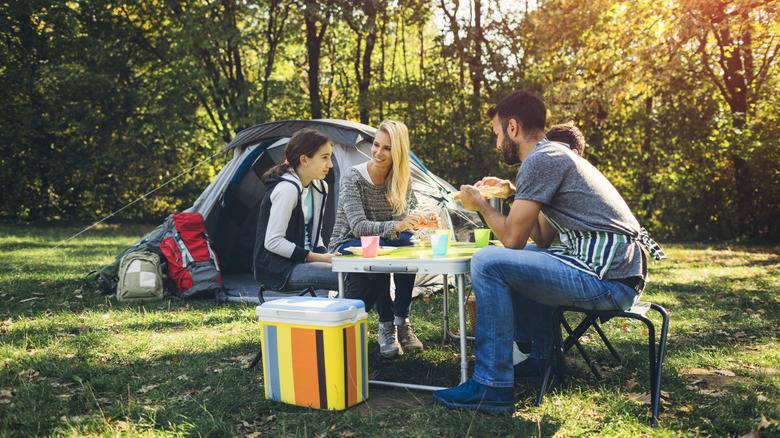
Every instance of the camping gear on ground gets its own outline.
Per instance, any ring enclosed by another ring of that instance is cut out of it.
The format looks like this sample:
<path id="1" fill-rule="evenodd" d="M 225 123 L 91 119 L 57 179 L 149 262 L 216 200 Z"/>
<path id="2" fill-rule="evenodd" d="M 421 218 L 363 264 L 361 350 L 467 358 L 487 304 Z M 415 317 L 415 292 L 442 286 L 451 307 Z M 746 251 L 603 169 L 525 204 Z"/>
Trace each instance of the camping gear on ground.
<path id="1" fill-rule="evenodd" d="M 159 226 L 135 243 L 118 254 L 112 263 L 99 269 L 95 278 L 96 281 L 101 280 L 101 285 L 104 295 L 109 295 L 117 292 L 117 284 L 119 276 L 119 268 L 121 259 L 126 255 L 133 252 L 143 251 L 156 253 L 160 257 L 162 257 L 162 253 L 159 248 L 162 225 Z M 163 266 L 163 272 L 166 267 Z"/>
<path id="2" fill-rule="evenodd" d="M 370 160 L 370 149 L 377 129 L 347 120 L 290 120 L 265 123 L 241 131 L 223 150 L 232 150 L 233 156 L 190 208 L 185 212 L 200 213 L 204 218 L 207 232 L 211 236 L 213 248 L 219 261 L 225 294 L 240 299 L 246 298 L 256 302 L 260 284 L 253 278 L 252 261 L 259 207 L 265 191 L 261 176 L 271 167 L 284 162 L 284 147 L 291 136 L 300 129 L 311 128 L 326 134 L 333 142 L 333 168 L 324 181 L 329 184 L 329 194 L 324 215 L 322 234 L 325 244 L 329 242 L 338 204 L 340 176 L 347 168 Z M 412 188 L 420 205 L 419 210 L 438 213 L 442 220 L 442 227 L 453 229 L 457 241 L 470 241 L 472 229 L 485 226 L 477 213 L 466 210 L 461 204 L 450 200 L 448 194 L 455 191 L 453 186 L 429 172 L 414 154 L 410 153 Z M 441 287 L 441 277 L 421 274 L 417 276 L 415 294 L 429 294 Z"/>
<path id="3" fill-rule="evenodd" d="M 160 257 L 157 253 L 149 251 L 135 251 L 122 256 L 119 266 L 117 289 L 116 294 L 117 300 L 122 302 L 131 301 L 150 301 L 162 299 L 164 294 L 163 276 Z"/>
<path id="4" fill-rule="evenodd" d="M 260 322 L 265 393 L 266 398 L 292 404 L 330 410 L 342 410 L 366 400 L 368 396 L 366 314 L 363 301 L 351 299 L 335 299 L 294 296 L 267 302 L 257 307 L 256 312 Z"/>
<path id="5" fill-rule="evenodd" d="M 199 213 L 180 213 L 171 215 L 165 220 L 162 231 L 162 241 L 160 248 L 168 263 L 168 274 L 175 284 L 176 291 L 181 298 L 200 297 L 214 295 L 222 289 L 222 283 L 220 269 L 216 254 L 212 249 L 208 233 L 206 231 L 203 216 Z"/>

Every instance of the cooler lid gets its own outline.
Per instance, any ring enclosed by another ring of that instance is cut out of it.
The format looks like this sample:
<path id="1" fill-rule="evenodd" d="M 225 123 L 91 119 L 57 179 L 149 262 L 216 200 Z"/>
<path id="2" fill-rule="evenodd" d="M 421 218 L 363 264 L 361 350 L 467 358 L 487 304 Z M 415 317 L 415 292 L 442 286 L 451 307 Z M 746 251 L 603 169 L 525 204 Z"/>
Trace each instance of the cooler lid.
<path id="1" fill-rule="evenodd" d="M 257 307 L 256 311 L 260 321 L 280 322 L 309 325 L 353 323 L 366 315 L 364 301 L 354 299 L 339 299 L 312 297 L 303 297 L 293 296 L 266 302 Z"/>

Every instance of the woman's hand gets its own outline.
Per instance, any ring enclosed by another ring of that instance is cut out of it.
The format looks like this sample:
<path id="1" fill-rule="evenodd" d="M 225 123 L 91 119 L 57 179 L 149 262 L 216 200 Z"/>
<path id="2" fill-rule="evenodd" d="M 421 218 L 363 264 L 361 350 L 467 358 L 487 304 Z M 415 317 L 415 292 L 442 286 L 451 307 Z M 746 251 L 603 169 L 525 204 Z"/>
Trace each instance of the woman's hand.
<path id="1" fill-rule="evenodd" d="M 395 229 L 397 232 L 401 232 L 407 229 L 417 229 L 418 225 L 422 221 L 422 216 L 418 214 L 409 214 L 403 219 L 395 223 Z"/>
<path id="2" fill-rule="evenodd" d="M 306 262 L 315 262 L 332 263 L 332 258 L 335 257 L 343 255 L 339 252 L 331 253 L 321 253 L 309 252 L 306 258 Z"/>
<path id="3" fill-rule="evenodd" d="M 428 213 L 421 215 L 420 220 L 414 229 L 417 230 L 424 228 L 441 228 L 441 221 L 439 216 L 435 213 Z"/>

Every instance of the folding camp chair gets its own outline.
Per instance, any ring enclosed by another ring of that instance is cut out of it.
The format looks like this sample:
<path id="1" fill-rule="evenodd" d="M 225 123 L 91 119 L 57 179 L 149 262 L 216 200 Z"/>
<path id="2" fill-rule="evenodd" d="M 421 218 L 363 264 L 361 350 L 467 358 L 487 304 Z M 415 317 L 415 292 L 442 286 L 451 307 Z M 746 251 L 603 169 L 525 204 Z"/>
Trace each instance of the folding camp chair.
<path id="1" fill-rule="evenodd" d="M 642 321 L 647 326 L 651 399 L 651 408 L 652 414 L 651 423 L 652 427 L 657 427 L 658 412 L 660 403 L 661 381 L 661 372 L 665 351 L 669 319 L 667 312 L 663 307 L 650 302 L 638 302 L 625 311 L 599 311 L 563 306 L 556 308 L 553 317 L 553 340 L 548 357 L 537 401 L 537 407 L 541 404 L 549 382 L 553 359 L 557 360 L 558 368 L 557 383 L 564 384 L 566 380 L 565 354 L 572 346 L 576 346 L 586 363 L 599 381 L 602 377 L 594 362 L 585 351 L 578 339 L 591 327 L 596 331 L 615 359 L 620 363 L 620 357 L 607 338 L 600 325 L 615 317 L 623 317 Z M 662 325 L 656 352 L 655 325 L 645 314 L 651 309 L 656 311 L 662 316 Z M 573 331 L 564 316 L 565 312 L 579 313 L 584 314 L 584 318 Z M 568 337 L 563 341 L 561 326 L 567 330 Z"/>
<path id="2" fill-rule="evenodd" d="M 312 297 L 316 297 L 315 290 L 311 287 L 307 287 L 300 291 L 280 291 L 274 290 L 267 288 L 264 285 L 260 287 L 258 294 L 258 298 L 261 305 L 266 301 L 262 294 L 266 291 L 269 291 L 286 293 L 295 294 L 295 296 L 303 296 L 309 293 Z M 248 370 L 253 369 L 262 358 L 262 346 L 260 350 L 257 354 L 248 368 Z"/>

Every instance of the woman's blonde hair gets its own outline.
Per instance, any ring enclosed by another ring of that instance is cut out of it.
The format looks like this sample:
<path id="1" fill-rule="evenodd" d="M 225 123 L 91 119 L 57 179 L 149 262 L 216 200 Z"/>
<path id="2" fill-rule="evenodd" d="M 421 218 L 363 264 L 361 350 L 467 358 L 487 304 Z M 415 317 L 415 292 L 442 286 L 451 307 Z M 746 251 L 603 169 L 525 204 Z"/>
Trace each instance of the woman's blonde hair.
<path id="1" fill-rule="evenodd" d="M 397 121 L 388 119 L 381 122 L 378 131 L 385 132 L 390 137 L 391 149 L 391 155 L 393 160 L 392 169 L 387 196 L 388 201 L 392 207 L 395 215 L 403 214 L 407 207 L 406 202 L 406 196 L 410 181 L 410 167 L 409 160 L 410 146 L 407 127 L 404 123 Z"/>

